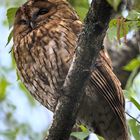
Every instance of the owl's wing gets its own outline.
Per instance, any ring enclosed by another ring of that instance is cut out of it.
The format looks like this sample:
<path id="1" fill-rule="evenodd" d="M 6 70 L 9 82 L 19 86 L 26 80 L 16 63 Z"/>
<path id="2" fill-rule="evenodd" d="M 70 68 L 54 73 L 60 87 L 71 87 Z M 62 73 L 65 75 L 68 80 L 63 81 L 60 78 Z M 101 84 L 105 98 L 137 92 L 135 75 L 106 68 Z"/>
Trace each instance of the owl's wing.
<path id="1" fill-rule="evenodd" d="M 125 103 L 120 81 L 119 81 L 113 72 L 111 64 L 111 61 L 107 55 L 108 54 L 104 51 L 106 50 L 101 50 L 98 58 L 95 64 L 95 68 L 92 73 L 91 76 L 90 80 L 90 84 L 94 86 L 95 89 L 98 94 L 101 94 L 108 103 L 112 109 L 113 111 L 118 117 L 122 123 L 125 129 L 126 127 L 125 120 L 124 109 Z"/>
<path id="2" fill-rule="evenodd" d="M 93 78 L 98 77 L 97 80 L 98 78 L 99 84 L 97 81 L 99 88 L 103 89 L 101 88 L 105 87 L 104 88 L 106 87 L 106 96 L 110 95 L 113 98 L 110 98 L 114 101 L 117 101 L 113 104 L 117 104 L 119 107 L 119 105 L 123 107 L 123 109 L 125 105 L 124 96 L 122 90 L 120 81 L 118 79 L 114 73 L 113 72 L 112 63 L 106 51 L 106 49 L 105 51 L 104 49 L 100 51 L 99 56 L 96 61 L 95 66 L 95 70 L 96 71 L 92 72 L 91 79 L 92 82 Z M 94 81 L 96 82 L 95 79 Z"/>

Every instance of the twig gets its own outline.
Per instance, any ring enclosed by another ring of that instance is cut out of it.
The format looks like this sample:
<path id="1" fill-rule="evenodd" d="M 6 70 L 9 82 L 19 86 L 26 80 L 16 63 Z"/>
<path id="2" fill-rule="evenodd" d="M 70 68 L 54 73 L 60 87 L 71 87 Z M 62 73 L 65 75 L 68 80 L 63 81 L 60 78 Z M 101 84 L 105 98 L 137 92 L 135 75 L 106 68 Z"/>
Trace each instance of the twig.
<path id="1" fill-rule="evenodd" d="M 135 120 L 136 122 L 140 124 L 140 121 L 134 117 L 129 114 L 128 112 L 125 112 L 128 116 Z"/>

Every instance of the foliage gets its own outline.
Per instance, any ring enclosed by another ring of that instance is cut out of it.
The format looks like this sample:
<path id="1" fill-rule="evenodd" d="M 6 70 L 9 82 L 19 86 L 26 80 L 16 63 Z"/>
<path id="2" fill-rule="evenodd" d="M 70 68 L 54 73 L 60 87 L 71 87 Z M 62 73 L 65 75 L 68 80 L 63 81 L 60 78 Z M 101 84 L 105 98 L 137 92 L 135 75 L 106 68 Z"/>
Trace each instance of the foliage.
<path id="1" fill-rule="evenodd" d="M 107 0 L 108 2 L 114 9 L 115 10 L 117 11 L 119 5 L 121 1 L 122 0 Z"/>
<path id="2" fill-rule="evenodd" d="M 7 86 L 9 85 L 9 82 L 5 79 L 7 78 L 1 77 L 0 82 L 1 87 L 0 88 L 0 101 L 3 100 L 4 100 Z"/>
<path id="3" fill-rule="evenodd" d="M 127 65 L 123 67 L 124 70 L 129 71 L 133 71 L 135 69 L 140 67 L 140 57 L 136 58 L 135 58 L 130 61 Z"/>
<path id="4" fill-rule="evenodd" d="M 73 132 L 72 131 L 71 136 L 78 138 L 79 140 L 83 140 L 88 137 L 90 133 L 87 128 L 82 125 L 79 125 L 81 126 L 77 126 L 81 129 L 81 132 Z"/>
<path id="5" fill-rule="evenodd" d="M 24 137 L 29 137 L 30 140 L 34 140 L 39 139 L 37 140 L 41 139 L 40 140 L 42 139 L 42 134 L 37 133 L 33 131 L 32 130 L 31 126 L 29 124 L 25 123 L 19 123 L 17 119 L 14 117 L 13 112 L 14 114 L 16 110 L 16 106 L 14 106 L 14 105 L 10 103 L 8 99 L 5 99 L 5 100 L 1 102 L 0 111 L 1 109 L 1 114 L 3 114 L 3 118 L 2 120 L 5 125 L 8 129 L 6 130 L 0 130 L 0 140 L 2 137 L 6 140 L 14 140 L 18 139 L 19 136 L 21 140 L 23 136 Z M 7 107 L 8 109 L 8 110 L 6 109 Z"/>
<path id="6" fill-rule="evenodd" d="M 13 24 L 14 20 L 14 17 L 17 10 L 17 7 L 12 7 L 14 8 L 9 8 L 7 11 L 7 17 L 9 25 L 9 28 L 11 28 Z"/>
<path id="7" fill-rule="evenodd" d="M 75 0 L 69 0 L 69 1 L 76 10 L 81 19 L 82 20 L 83 20 L 88 10 L 89 4 L 87 0 L 79 0 L 81 1 Z"/>
<path id="8" fill-rule="evenodd" d="M 133 136 L 134 136 L 135 140 L 139 140 L 140 136 L 139 132 L 140 130 L 140 124 L 137 123 L 134 119 L 130 119 L 129 121 L 129 125 Z"/>
<path id="9" fill-rule="evenodd" d="M 13 115 L 16 109 L 16 106 L 9 102 L 7 98 L 7 89 L 14 83 L 10 83 L 7 77 L 6 78 L 6 73 L 11 73 L 9 72 L 14 71 L 16 74 L 15 68 L 14 61 L 13 61 L 9 69 L 5 68 L 0 65 L 0 113 L 5 115 L 4 116 L 4 120 L 3 120 L 7 129 L 3 131 L 0 130 L 0 139 L 2 135 L 5 140 L 17 139 L 18 136 L 21 135 L 26 137 L 28 135 L 29 139 L 34 140 L 38 139 L 38 140 L 42 138 L 44 132 L 40 135 L 32 130 L 31 126 L 29 124 L 25 123 L 19 123 Z M 110 22 L 109 27 L 108 34 L 110 41 L 114 41 L 114 39 L 117 39 L 119 43 L 121 38 L 126 38 L 126 36 L 129 32 L 138 30 L 140 26 L 140 11 L 139 0 L 133 0 L 134 5 L 133 6 L 131 11 L 127 11 L 127 16 L 123 16 L 121 15 L 115 19 L 114 19 Z M 133 85 L 133 79 L 135 75 L 136 72 L 140 66 L 140 58 L 138 57 L 129 62 L 127 66 L 122 67 L 127 71 L 132 71 L 132 73 L 129 79 L 126 87 L 126 91 L 127 95 L 126 98 L 135 105 L 138 110 L 140 110 L 140 105 L 137 99 L 137 94 L 135 94 L 136 91 L 134 90 Z M 13 24 L 15 12 L 16 12 L 18 6 L 22 4 L 26 0 L 18 1 L 20 0 L 16 0 L 10 1 L 11 0 L 7 0 L 4 2 L 4 6 L 10 7 L 12 7 L 7 10 L 7 17 L 9 25 L 9 28 L 11 28 Z M 69 0 L 70 2 L 76 10 L 82 20 L 83 20 L 88 10 L 89 4 L 88 5 L 88 0 Z M 129 119 L 128 124 L 129 122 L 130 134 L 136 139 L 134 140 L 139 140 L 140 134 L 139 135 L 140 129 L 140 124 L 137 123 L 135 119 Z M 78 138 L 78 139 L 82 140 L 89 135 L 90 132 L 83 126 L 78 126 L 81 128 L 81 132 L 73 132 L 71 135 Z M 29 101 L 31 106 L 34 107 L 36 103 L 28 93 L 24 86 L 20 83 L 19 82 L 18 88 L 24 92 Z M 107 0 L 112 7 L 116 10 L 117 10 L 121 0 Z M 9 44 L 12 38 L 12 30 L 8 38 L 7 44 Z M 3 109 L 7 107 L 7 110 Z M 13 60 L 13 57 L 11 59 Z M 101 139 L 103 138 L 98 138 Z"/>
<path id="10" fill-rule="evenodd" d="M 125 36 L 131 31 L 138 30 L 140 26 L 140 13 L 134 10 L 133 10 L 129 12 L 127 16 L 128 17 L 123 18 L 125 17 L 120 17 L 116 19 L 114 19 L 110 22 L 109 26 L 108 35 L 110 39 L 110 40 L 114 40 L 112 39 L 117 38 L 118 40 L 123 37 L 127 37 Z"/>

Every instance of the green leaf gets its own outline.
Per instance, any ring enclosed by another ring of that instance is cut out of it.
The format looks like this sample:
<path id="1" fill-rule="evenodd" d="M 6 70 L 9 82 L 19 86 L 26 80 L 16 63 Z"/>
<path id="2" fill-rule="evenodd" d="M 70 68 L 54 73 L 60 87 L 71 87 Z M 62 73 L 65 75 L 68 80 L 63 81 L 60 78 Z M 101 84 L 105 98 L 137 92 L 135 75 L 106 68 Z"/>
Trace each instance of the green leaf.
<path id="1" fill-rule="evenodd" d="M 79 127 L 82 131 L 83 132 L 88 132 L 88 130 L 84 125 L 80 125 Z"/>
<path id="2" fill-rule="evenodd" d="M 81 20 L 84 20 L 85 17 L 87 12 L 88 12 L 88 9 L 84 7 L 76 6 L 75 8 L 77 12 L 80 17 Z"/>
<path id="3" fill-rule="evenodd" d="M 112 19 L 109 24 L 109 28 L 107 32 L 109 39 L 112 40 L 116 38 L 117 38 L 117 25 L 118 27 L 117 23 L 117 19 Z M 126 35 L 130 30 L 128 22 L 125 22 L 125 29 Z M 124 30 L 121 24 L 120 31 L 120 38 L 124 37 L 124 31 L 122 30 Z"/>
<path id="4" fill-rule="evenodd" d="M 71 4 L 71 5 L 75 7 L 75 6 L 79 6 L 83 7 L 88 8 L 89 6 L 88 0 L 68 0 Z"/>
<path id="5" fill-rule="evenodd" d="M 81 140 L 83 140 L 87 137 L 88 137 L 90 133 L 87 128 L 83 125 L 78 125 L 78 127 L 83 131 L 81 132 L 73 132 L 72 131 L 71 136 L 73 136 Z"/>
<path id="6" fill-rule="evenodd" d="M 7 17 L 9 25 L 9 28 L 11 28 L 14 22 L 15 14 L 18 8 L 16 7 L 12 7 L 14 8 L 9 8 L 7 11 Z"/>
<path id="7" fill-rule="evenodd" d="M 1 78 L 3 79 L 0 79 L 0 101 L 2 101 L 5 97 L 6 93 L 6 89 L 9 84 L 9 83 L 5 78 Z"/>
<path id="8" fill-rule="evenodd" d="M 136 96 L 136 94 L 134 90 L 130 85 L 129 88 L 127 90 L 123 90 L 124 95 L 125 97 L 126 98 L 130 100 L 130 99 L 132 96 Z"/>
<path id="9" fill-rule="evenodd" d="M 107 34 L 110 40 L 112 40 L 117 37 L 117 20 L 116 19 L 112 19 L 109 24 L 109 28 L 107 32 Z"/>
<path id="10" fill-rule="evenodd" d="M 73 132 L 72 131 L 71 136 L 73 136 L 79 139 L 79 140 L 83 140 L 87 137 L 88 137 L 90 133 L 88 132 L 90 131 L 85 131 L 87 132 Z"/>
<path id="11" fill-rule="evenodd" d="M 0 135 L 2 136 L 2 135 L 10 139 L 14 139 L 13 140 L 16 138 L 16 132 L 14 131 L 10 131 L 6 130 L 8 131 L 0 131 Z"/>
<path id="12" fill-rule="evenodd" d="M 17 77 L 17 82 L 19 79 L 19 77 L 17 72 L 16 65 L 14 57 L 13 49 L 14 45 L 13 45 L 10 52 L 11 53 L 12 65 L 12 69 L 16 69 Z"/>
<path id="13" fill-rule="evenodd" d="M 135 120 L 131 119 L 129 121 L 129 125 L 131 129 L 131 131 L 135 139 L 135 140 L 139 140 L 140 136 L 139 132 L 140 130 L 140 126 Z"/>
<path id="14" fill-rule="evenodd" d="M 119 10 L 118 9 L 119 3 L 120 5 L 121 0 L 107 0 L 110 5 L 112 6 L 115 11 Z"/>
<path id="15" fill-rule="evenodd" d="M 69 0 L 69 1 L 76 10 L 81 19 L 82 20 L 83 20 L 88 10 L 89 6 L 88 0 Z"/>
<path id="16" fill-rule="evenodd" d="M 128 26 L 129 30 L 129 31 L 133 30 L 137 31 L 140 27 L 140 13 L 134 10 L 130 10 L 132 11 L 129 11 L 129 13 L 127 17 L 126 18 L 126 22 Z"/>
<path id="17" fill-rule="evenodd" d="M 130 100 L 140 111 L 140 104 L 132 97 L 131 96 Z"/>
<path id="18" fill-rule="evenodd" d="M 131 20 L 135 20 L 133 19 L 137 20 L 140 19 L 140 13 L 135 10 L 131 10 L 126 18 Z"/>
<path id="19" fill-rule="evenodd" d="M 103 140 L 105 139 L 99 136 L 97 136 L 99 140 Z"/>
<path id="20" fill-rule="evenodd" d="M 6 45 L 7 46 L 10 42 L 13 36 L 13 30 L 12 30 L 9 35 L 8 38 Z"/>
<path id="21" fill-rule="evenodd" d="M 127 90 L 129 90 L 133 83 L 133 81 L 135 77 L 138 72 L 138 68 L 135 68 L 131 73 L 127 81 L 125 88 Z M 134 92 L 133 93 L 135 92 L 132 90 L 130 90 Z"/>
<path id="22" fill-rule="evenodd" d="M 127 65 L 122 68 L 127 71 L 132 71 L 137 68 L 140 67 L 140 59 L 136 58 L 134 59 L 132 59 Z"/>

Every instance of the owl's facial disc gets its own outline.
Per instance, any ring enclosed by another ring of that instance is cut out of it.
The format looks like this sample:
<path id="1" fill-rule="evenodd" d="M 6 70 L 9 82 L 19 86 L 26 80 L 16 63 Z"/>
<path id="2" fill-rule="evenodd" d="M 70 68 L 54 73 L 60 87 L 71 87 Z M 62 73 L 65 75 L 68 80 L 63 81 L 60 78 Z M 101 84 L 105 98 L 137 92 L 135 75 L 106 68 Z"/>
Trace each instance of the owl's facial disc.
<path id="1" fill-rule="evenodd" d="M 40 27 L 45 24 L 47 24 L 53 20 L 69 19 L 75 20 L 79 18 L 78 17 L 68 4 L 69 3 L 65 0 L 31 0 L 27 2 L 24 5 L 18 9 L 15 17 L 14 28 L 14 38 L 18 37 L 19 36 L 23 37 L 25 36 L 32 31 Z"/>
<path id="2" fill-rule="evenodd" d="M 26 2 L 23 6 L 19 8 L 17 12 L 15 17 L 14 30 L 14 34 L 16 34 L 16 36 L 20 34 L 20 35 L 24 36 L 24 34 L 26 34 L 31 31 L 35 29 L 44 24 L 45 21 L 47 23 L 51 16 L 56 12 L 57 8 L 56 9 L 57 5 L 54 3 L 52 3 L 46 0 L 43 1 L 39 0 L 37 1 L 30 1 Z"/>

